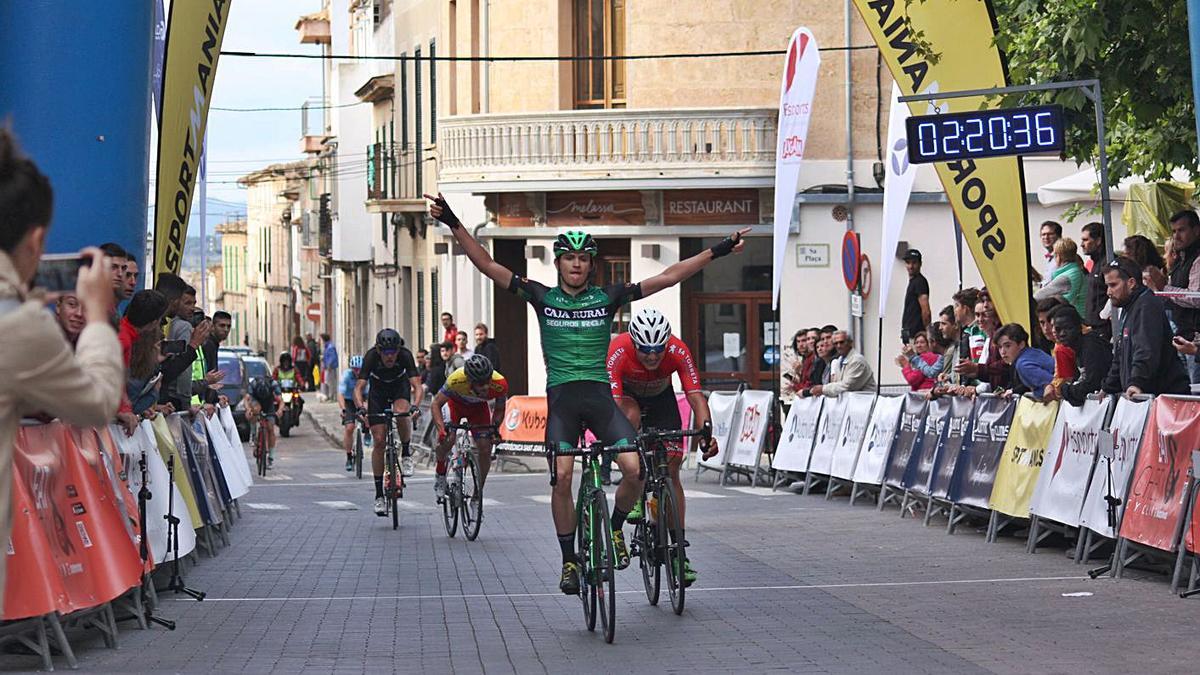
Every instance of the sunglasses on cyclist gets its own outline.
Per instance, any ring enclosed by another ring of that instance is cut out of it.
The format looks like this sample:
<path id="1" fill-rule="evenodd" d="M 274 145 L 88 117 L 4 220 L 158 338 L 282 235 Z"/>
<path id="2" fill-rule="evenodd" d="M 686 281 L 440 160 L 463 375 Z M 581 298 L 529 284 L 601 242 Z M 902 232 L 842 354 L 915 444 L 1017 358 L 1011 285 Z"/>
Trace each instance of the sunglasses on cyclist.
<path id="1" fill-rule="evenodd" d="M 380 349 L 380 354 L 384 356 L 392 356 L 398 353 L 398 349 Z"/>
<path id="2" fill-rule="evenodd" d="M 638 349 L 641 353 L 648 354 L 659 354 L 664 352 L 667 346 L 663 345 L 658 345 L 656 346 L 646 345 L 644 346 L 639 346 Z"/>

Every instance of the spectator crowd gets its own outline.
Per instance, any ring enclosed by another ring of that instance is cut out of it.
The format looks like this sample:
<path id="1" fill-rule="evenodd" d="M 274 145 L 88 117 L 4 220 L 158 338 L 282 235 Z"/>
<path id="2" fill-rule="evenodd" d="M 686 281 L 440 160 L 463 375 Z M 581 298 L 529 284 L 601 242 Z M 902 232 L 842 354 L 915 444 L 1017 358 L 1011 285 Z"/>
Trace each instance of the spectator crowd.
<path id="1" fill-rule="evenodd" d="M 1171 234 L 1161 251 L 1147 236 L 1128 236 L 1114 258 L 1106 260 L 1104 226 L 1092 221 L 1081 228 L 1079 242 L 1064 236 L 1061 224 L 1049 220 L 1040 226 L 1041 251 L 1031 275 L 1030 302 L 1037 320 L 1032 335 L 1019 323 L 1002 324 L 987 289 L 965 288 L 951 295 L 950 302 L 931 317 L 929 284 L 921 273 L 922 253 L 910 248 L 903 257 L 909 276 L 901 323 L 900 349 L 893 359 L 910 388 L 932 396 L 994 393 L 1005 396 L 1027 394 L 1042 401 L 1063 400 L 1078 406 L 1091 394 L 1110 393 L 1131 395 L 1188 394 L 1200 380 L 1200 218 L 1194 210 L 1182 210 L 1170 217 Z M 836 396 L 847 391 L 875 391 L 877 379 L 869 361 L 854 350 L 853 336 L 834 325 L 798 330 L 783 350 L 781 392 L 785 404 L 804 396 Z"/>

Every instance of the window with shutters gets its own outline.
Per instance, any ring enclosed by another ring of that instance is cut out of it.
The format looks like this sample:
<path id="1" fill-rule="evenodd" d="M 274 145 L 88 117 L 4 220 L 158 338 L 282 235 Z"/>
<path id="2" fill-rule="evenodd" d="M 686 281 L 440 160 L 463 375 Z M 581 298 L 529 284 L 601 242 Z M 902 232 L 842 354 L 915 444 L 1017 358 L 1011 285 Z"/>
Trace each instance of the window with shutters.
<path id="1" fill-rule="evenodd" d="M 574 0 L 574 52 L 575 56 L 598 57 L 625 56 L 625 0 Z M 590 58 L 575 61 L 574 99 L 576 109 L 612 108 L 624 108 L 626 104 L 626 70 L 624 60 L 605 58 Z"/>
<path id="2" fill-rule="evenodd" d="M 429 90 L 430 124 L 430 145 L 436 145 L 437 139 L 437 79 L 436 40 L 431 38 L 429 45 L 429 73 L 430 77 Z"/>

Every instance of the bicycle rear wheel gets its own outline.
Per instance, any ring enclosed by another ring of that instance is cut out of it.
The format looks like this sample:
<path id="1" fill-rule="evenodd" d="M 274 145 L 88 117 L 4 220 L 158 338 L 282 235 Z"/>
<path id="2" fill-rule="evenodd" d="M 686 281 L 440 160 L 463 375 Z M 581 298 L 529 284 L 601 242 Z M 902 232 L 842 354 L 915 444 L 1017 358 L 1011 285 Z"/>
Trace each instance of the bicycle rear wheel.
<path id="1" fill-rule="evenodd" d="M 660 530 L 659 538 L 662 554 L 661 558 L 667 570 L 668 589 L 673 611 L 678 615 L 682 614 L 684 607 L 686 585 L 683 578 L 686 553 L 682 530 L 678 516 L 677 504 L 673 486 L 668 482 L 662 486 L 658 507 L 658 526 Z"/>
<path id="2" fill-rule="evenodd" d="M 462 522 L 463 532 L 468 541 L 474 541 L 479 533 L 482 519 L 483 509 L 482 500 L 475 498 L 480 495 L 480 487 L 476 461 L 473 453 L 468 451 L 465 456 L 465 460 L 459 490 L 461 498 Z"/>
<path id="3" fill-rule="evenodd" d="M 644 514 L 642 520 L 636 525 L 634 539 L 638 547 L 640 565 L 644 586 L 649 604 L 655 606 L 659 603 L 661 585 L 661 559 L 659 555 L 661 547 L 659 540 L 661 529 L 654 523 L 649 514 Z"/>
<path id="4" fill-rule="evenodd" d="M 597 617 L 597 588 L 591 577 L 591 570 L 589 559 L 592 548 L 591 512 L 593 507 L 589 499 L 583 502 L 577 514 L 577 553 L 580 569 L 580 597 L 582 601 L 586 628 L 590 631 L 594 631 Z"/>
<path id="5" fill-rule="evenodd" d="M 443 517 L 446 530 L 449 537 L 453 538 L 457 531 L 459 516 L 459 508 L 458 503 L 462 498 L 460 484 L 450 484 L 447 488 L 441 500 L 443 509 Z M 465 532 L 466 524 L 464 520 L 464 534 Z"/>
<path id="6" fill-rule="evenodd" d="M 391 484 L 388 491 L 388 502 L 391 512 L 393 530 L 397 530 L 399 525 L 398 508 L 398 497 L 400 490 L 400 482 L 403 478 L 400 474 L 396 450 L 393 446 L 388 448 L 388 469 L 390 473 Z"/>
<path id="7" fill-rule="evenodd" d="M 606 495 L 603 490 L 594 490 L 591 498 L 593 503 L 590 528 L 593 534 L 591 557 L 591 571 L 594 577 L 598 602 L 598 610 L 606 642 L 612 643 L 615 636 L 615 554 L 610 517 Z"/>

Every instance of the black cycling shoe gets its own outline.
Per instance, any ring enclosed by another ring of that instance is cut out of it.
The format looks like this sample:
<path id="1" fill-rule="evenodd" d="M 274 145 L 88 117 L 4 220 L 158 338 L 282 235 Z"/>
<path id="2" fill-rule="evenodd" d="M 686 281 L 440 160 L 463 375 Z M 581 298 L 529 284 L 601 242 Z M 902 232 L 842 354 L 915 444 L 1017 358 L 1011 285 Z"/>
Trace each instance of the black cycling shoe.
<path id="1" fill-rule="evenodd" d="M 567 562 L 563 564 L 559 587 L 561 592 L 568 595 L 578 595 L 580 591 L 580 565 L 575 562 Z"/>

